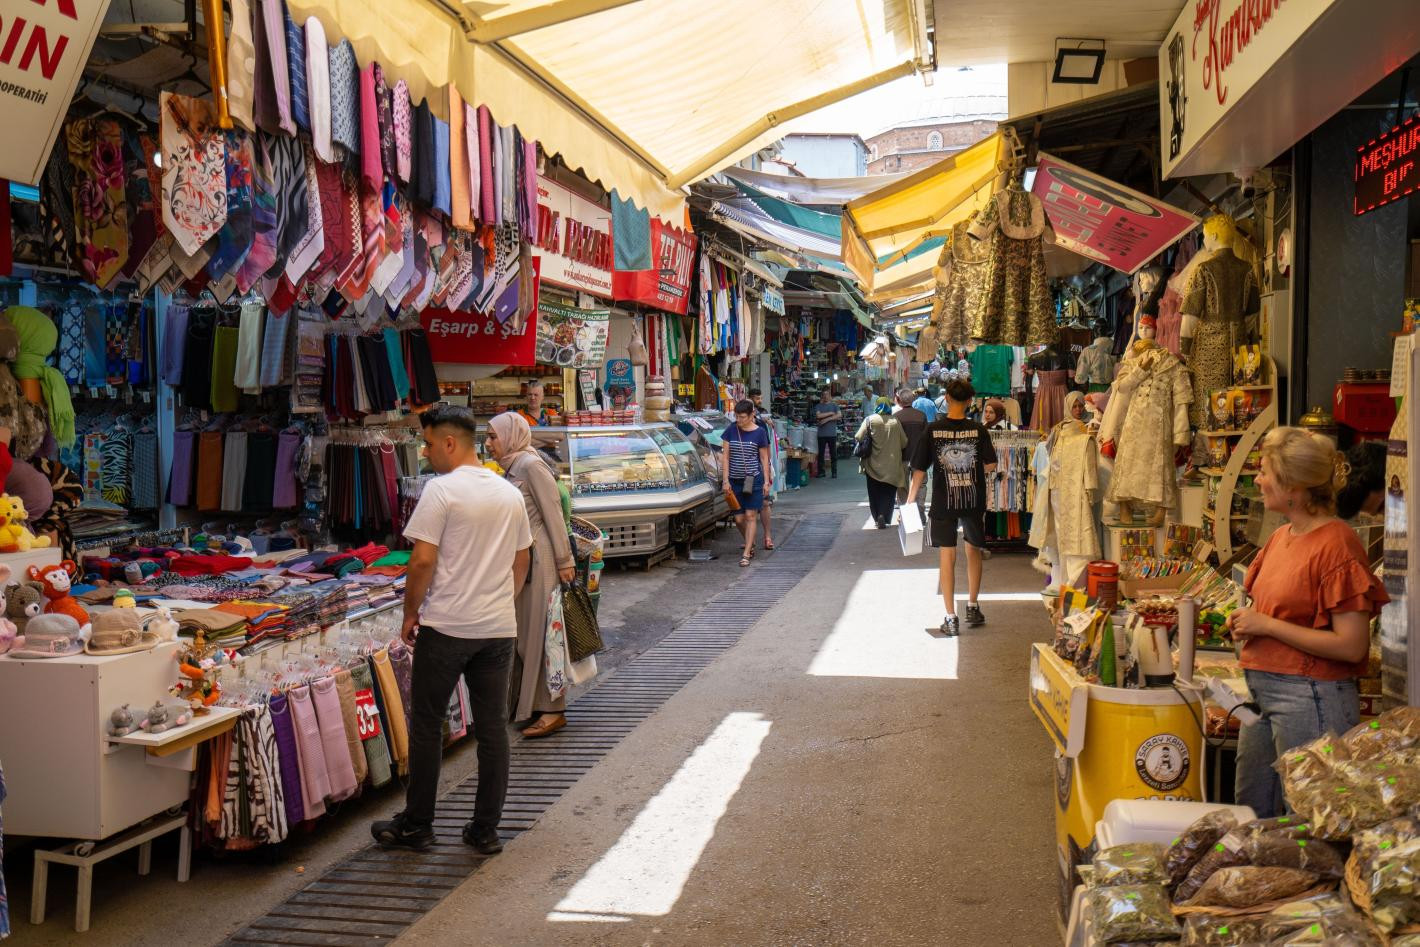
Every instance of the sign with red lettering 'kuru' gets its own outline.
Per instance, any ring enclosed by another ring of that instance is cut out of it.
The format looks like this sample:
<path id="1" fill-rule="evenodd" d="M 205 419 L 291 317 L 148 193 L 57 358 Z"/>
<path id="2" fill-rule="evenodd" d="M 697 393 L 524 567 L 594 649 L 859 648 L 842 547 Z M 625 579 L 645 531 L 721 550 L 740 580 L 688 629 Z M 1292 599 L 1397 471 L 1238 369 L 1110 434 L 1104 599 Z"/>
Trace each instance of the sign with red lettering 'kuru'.
<path id="1" fill-rule="evenodd" d="M 12 0 L 0 5 L 0 126 L 5 132 L 5 146 L 0 149 L 0 177 L 32 185 L 38 182 L 107 9 L 110 0 Z"/>
<path id="2" fill-rule="evenodd" d="M 692 231 L 675 228 L 653 216 L 650 220 L 650 238 L 652 270 L 615 271 L 613 275 L 613 300 L 645 304 L 670 313 L 683 315 L 687 312 L 697 239 Z"/>
<path id="3" fill-rule="evenodd" d="M 1059 246 L 1131 275 L 1164 249 L 1190 231 L 1199 222 L 1195 216 L 1042 152 L 1031 191 L 1042 201 Z"/>
<path id="4" fill-rule="evenodd" d="M 1411 194 L 1420 188 L 1420 112 L 1404 122 L 1358 148 L 1355 170 L 1355 186 L 1354 207 L 1356 215 L 1360 215 Z"/>

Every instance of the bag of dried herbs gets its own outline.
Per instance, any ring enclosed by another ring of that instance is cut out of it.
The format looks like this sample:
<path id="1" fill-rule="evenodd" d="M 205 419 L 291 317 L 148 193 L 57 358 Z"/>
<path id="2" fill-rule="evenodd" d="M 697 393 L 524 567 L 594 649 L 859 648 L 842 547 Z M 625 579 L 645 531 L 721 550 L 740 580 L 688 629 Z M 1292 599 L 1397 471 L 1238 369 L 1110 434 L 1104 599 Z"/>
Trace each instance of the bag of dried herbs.
<path id="1" fill-rule="evenodd" d="M 1244 866 L 1222 868 L 1213 873 L 1194 897 L 1186 903 L 1190 906 L 1204 906 L 1234 908 L 1249 908 L 1298 895 L 1316 885 L 1319 876 L 1311 872 L 1289 868 Z"/>
<path id="2" fill-rule="evenodd" d="M 1393 847 L 1381 850 L 1375 856 L 1369 880 L 1371 899 L 1370 914 L 1377 926 L 1385 933 L 1420 922 L 1420 839 L 1412 839 Z"/>
<path id="3" fill-rule="evenodd" d="M 1184 930 L 1179 947 L 1268 947 L 1269 938 L 1265 936 L 1262 919 L 1242 918 L 1223 918 L 1195 915 L 1184 919 Z"/>
<path id="4" fill-rule="evenodd" d="M 1420 725 L 1412 732 L 1409 717 L 1394 716 L 1387 718 L 1383 716 L 1355 726 L 1341 737 L 1341 742 L 1347 746 L 1353 759 L 1362 760 L 1375 760 L 1420 743 Z"/>
<path id="5" fill-rule="evenodd" d="M 1249 864 L 1261 867 L 1287 867 L 1311 872 L 1326 880 L 1338 880 L 1344 876 L 1344 857 L 1336 847 L 1320 840 L 1292 837 L 1284 830 L 1257 834 L 1249 839 L 1244 849 L 1244 854 Z"/>
<path id="6" fill-rule="evenodd" d="M 1179 903 L 1190 901 L 1202 888 L 1212 875 L 1220 869 L 1247 864 L 1243 849 L 1252 832 L 1247 825 L 1241 825 L 1230 830 L 1202 856 L 1174 890 L 1174 902 Z"/>
<path id="7" fill-rule="evenodd" d="M 1098 943 L 1115 945 L 1156 940 L 1177 940 L 1181 933 L 1180 926 L 1171 911 L 1167 893 L 1161 884 L 1097 887 L 1089 893 L 1089 907 L 1094 937 Z"/>
<path id="8" fill-rule="evenodd" d="M 1338 770 L 1332 777 L 1319 781 L 1309 801 L 1308 815 L 1315 837 L 1327 840 L 1345 841 L 1355 833 L 1388 820 L 1392 816 L 1381 800 L 1376 786 L 1363 780 L 1355 782 L 1345 772 Z"/>
<path id="9" fill-rule="evenodd" d="M 1165 868 L 1170 886 L 1177 886 L 1210 848 L 1217 844 L 1225 834 L 1238 825 L 1232 810 L 1220 809 L 1205 814 L 1189 826 L 1169 847 L 1165 856 Z"/>
<path id="10" fill-rule="evenodd" d="M 1164 847 L 1157 843 L 1139 843 L 1141 844 L 1116 846 L 1102 850 L 1092 859 L 1093 883 L 1097 886 L 1107 886 L 1153 884 L 1163 884 L 1168 880 L 1163 866 L 1164 858 Z"/>
<path id="11" fill-rule="evenodd" d="M 1368 878 L 1374 871 L 1379 855 L 1420 837 L 1420 815 L 1390 820 L 1356 834 L 1353 840 L 1354 850 L 1362 876 Z"/>

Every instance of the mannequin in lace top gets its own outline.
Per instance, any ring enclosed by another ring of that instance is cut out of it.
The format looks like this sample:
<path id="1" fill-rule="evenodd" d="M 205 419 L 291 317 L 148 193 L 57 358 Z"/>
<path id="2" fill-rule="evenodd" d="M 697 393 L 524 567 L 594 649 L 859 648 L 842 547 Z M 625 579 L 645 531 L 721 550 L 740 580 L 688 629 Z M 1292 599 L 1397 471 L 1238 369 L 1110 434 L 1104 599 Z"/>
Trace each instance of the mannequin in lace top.
<path id="1" fill-rule="evenodd" d="M 1178 449 L 1190 443 L 1188 411 L 1193 395 L 1188 376 L 1179 360 L 1156 343 L 1154 317 L 1141 316 L 1138 330 L 1139 336 L 1119 366 L 1100 430 L 1101 452 L 1116 459 L 1106 499 L 1119 505 L 1119 517 L 1122 522 L 1133 522 L 1137 510 L 1152 522 L 1161 525 L 1166 511 L 1175 507 L 1178 501 L 1175 456 Z"/>
<path id="2" fill-rule="evenodd" d="M 1193 400 L 1190 419 L 1195 427 L 1204 428 L 1210 393 L 1232 384 L 1232 354 L 1236 346 L 1256 341 L 1260 296 L 1254 268 L 1232 251 L 1233 242 L 1239 238 L 1235 224 L 1231 218 L 1218 214 L 1204 222 L 1204 259 L 1196 265 L 1182 304 L 1181 352 L 1193 376 Z"/>

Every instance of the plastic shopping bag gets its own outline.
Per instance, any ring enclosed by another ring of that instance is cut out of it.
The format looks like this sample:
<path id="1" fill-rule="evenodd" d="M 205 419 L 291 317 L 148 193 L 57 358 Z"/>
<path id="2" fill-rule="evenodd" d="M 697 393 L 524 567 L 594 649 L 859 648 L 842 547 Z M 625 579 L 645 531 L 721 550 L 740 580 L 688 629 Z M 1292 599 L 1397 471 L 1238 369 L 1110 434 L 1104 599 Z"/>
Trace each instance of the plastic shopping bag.
<path id="1" fill-rule="evenodd" d="M 898 532 L 903 556 L 911 556 L 921 553 L 923 549 L 923 524 L 918 506 L 914 503 L 898 506 Z"/>
<path id="2" fill-rule="evenodd" d="M 598 672 L 595 653 L 569 665 L 569 676 L 572 684 L 581 684 L 595 677 Z"/>
<path id="3" fill-rule="evenodd" d="M 548 690 L 551 698 L 556 699 L 563 696 L 569 684 L 569 665 L 563 617 L 562 587 L 558 586 L 551 591 L 549 600 L 543 659 Z"/>

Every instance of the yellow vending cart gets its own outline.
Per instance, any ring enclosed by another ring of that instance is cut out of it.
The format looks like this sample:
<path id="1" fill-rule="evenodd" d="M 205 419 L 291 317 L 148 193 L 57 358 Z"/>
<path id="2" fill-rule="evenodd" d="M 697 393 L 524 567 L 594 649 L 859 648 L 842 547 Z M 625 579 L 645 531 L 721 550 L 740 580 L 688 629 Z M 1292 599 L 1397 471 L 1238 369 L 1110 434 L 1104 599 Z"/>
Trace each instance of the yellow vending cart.
<path id="1" fill-rule="evenodd" d="M 1090 684 L 1046 644 L 1038 643 L 1032 647 L 1029 703 L 1055 745 L 1056 826 L 1061 918 L 1067 917 L 1078 864 L 1088 863 L 1094 853 L 1096 825 L 1108 803 L 1116 799 L 1148 799 L 1202 801 L 1200 775 L 1202 739 L 1197 721 L 1202 719 L 1201 703 L 1189 708 L 1173 688 L 1130 689 Z"/>

